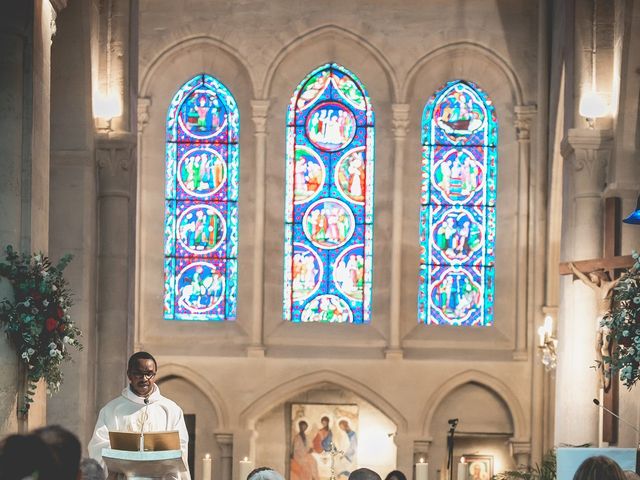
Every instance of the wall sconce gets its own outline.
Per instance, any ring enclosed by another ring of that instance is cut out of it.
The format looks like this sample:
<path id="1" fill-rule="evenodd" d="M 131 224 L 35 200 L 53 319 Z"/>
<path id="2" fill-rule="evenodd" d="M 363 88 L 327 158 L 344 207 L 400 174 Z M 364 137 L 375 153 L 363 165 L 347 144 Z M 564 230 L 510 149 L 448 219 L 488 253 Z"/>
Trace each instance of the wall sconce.
<path id="1" fill-rule="evenodd" d="M 544 320 L 544 324 L 538 328 L 538 336 L 539 338 L 538 345 L 541 355 L 541 360 L 547 371 L 549 371 L 556 368 L 557 364 L 557 340 L 553 335 L 553 317 L 547 315 Z"/>
<path id="2" fill-rule="evenodd" d="M 634 212 L 633 212 L 621 221 L 624 223 L 635 225 L 640 225 L 640 195 L 637 200 L 636 208 Z"/>
<path id="3" fill-rule="evenodd" d="M 122 115 L 122 104 L 118 95 L 114 94 L 109 94 L 95 93 L 93 101 L 93 105 L 94 117 L 101 120 L 110 121 L 114 118 Z"/>
<path id="4" fill-rule="evenodd" d="M 607 116 L 608 112 L 608 108 L 602 96 L 594 91 L 590 91 L 582 95 L 579 106 L 579 114 L 586 119 L 590 129 L 595 128 L 595 119 Z"/>

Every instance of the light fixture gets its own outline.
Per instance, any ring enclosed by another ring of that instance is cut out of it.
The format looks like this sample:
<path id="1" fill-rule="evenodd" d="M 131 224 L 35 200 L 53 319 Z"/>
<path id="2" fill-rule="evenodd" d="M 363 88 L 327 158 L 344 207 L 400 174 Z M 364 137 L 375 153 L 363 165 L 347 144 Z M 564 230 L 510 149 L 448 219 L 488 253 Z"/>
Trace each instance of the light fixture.
<path id="1" fill-rule="evenodd" d="M 93 102 L 94 116 L 97 118 L 108 121 L 114 118 L 122 115 L 122 104 L 118 95 L 112 94 L 103 94 L 99 92 L 95 94 Z"/>
<path id="2" fill-rule="evenodd" d="M 591 52 L 591 87 L 589 92 L 583 92 L 579 104 L 579 114 L 586 119 L 590 129 L 595 129 L 595 119 L 607 116 L 608 112 L 608 107 L 603 97 L 597 92 L 596 85 L 596 69 L 597 41 L 597 31 L 596 0 L 593 0 L 592 21 Z"/>
<path id="3" fill-rule="evenodd" d="M 635 211 L 622 220 L 623 224 L 624 223 L 635 225 L 639 225 L 640 223 L 640 195 L 637 200 L 636 207 Z"/>
<path id="4" fill-rule="evenodd" d="M 547 315 L 544 320 L 544 324 L 538 328 L 538 338 L 539 336 L 538 346 L 541 356 L 541 360 L 547 371 L 555 369 L 557 365 L 557 340 L 553 335 L 553 318 L 551 315 Z"/>

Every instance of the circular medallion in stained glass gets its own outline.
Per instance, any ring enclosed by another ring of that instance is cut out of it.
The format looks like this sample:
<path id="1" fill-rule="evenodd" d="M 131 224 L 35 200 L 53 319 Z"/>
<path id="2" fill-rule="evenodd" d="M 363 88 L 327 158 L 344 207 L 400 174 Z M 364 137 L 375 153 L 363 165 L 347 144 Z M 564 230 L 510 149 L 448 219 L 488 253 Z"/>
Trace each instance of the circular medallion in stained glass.
<path id="1" fill-rule="evenodd" d="M 363 204 L 365 200 L 366 185 L 365 168 L 365 159 L 366 147 L 362 146 L 353 149 L 344 154 L 337 163 L 335 170 L 335 182 L 340 193 L 348 200 L 355 203 Z"/>
<path id="2" fill-rule="evenodd" d="M 333 249 L 343 246 L 351 237 L 355 229 L 355 220 L 351 209 L 343 202 L 335 199 L 325 198 L 314 202 L 306 211 L 302 220 L 304 233 L 309 240 L 316 246 L 322 249 Z"/>
<path id="3" fill-rule="evenodd" d="M 203 198 L 208 197 L 214 194 L 225 184 L 227 177 L 227 168 L 226 163 L 218 152 L 210 148 L 202 147 L 198 147 L 190 150 L 184 154 L 178 163 L 178 181 L 183 190 L 187 193 L 196 197 Z"/>
<path id="4" fill-rule="evenodd" d="M 439 162 L 433 170 L 433 183 L 437 189 L 444 195 L 445 199 L 453 203 L 463 203 L 470 199 L 476 192 L 484 187 L 484 170 L 482 164 L 476 160 L 472 153 L 465 149 L 452 149 L 445 154 L 443 159 Z"/>
<path id="5" fill-rule="evenodd" d="M 339 150 L 347 146 L 352 140 L 356 132 L 356 120 L 354 115 L 349 108 L 340 103 L 332 101 L 327 101 L 319 104 L 310 111 L 307 118 L 306 127 L 307 137 L 313 145 L 322 150 L 331 152 Z"/>
<path id="6" fill-rule="evenodd" d="M 486 118 L 484 106 L 470 87 L 462 83 L 458 83 L 453 87 L 440 100 L 435 109 L 434 115 L 434 119 L 437 125 L 452 141 L 456 142 L 459 137 L 464 137 L 470 135 L 484 126 Z"/>
<path id="7" fill-rule="evenodd" d="M 303 146 L 296 146 L 295 154 L 294 173 L 294 203 L 299 204 L 304 203 L 309 201 L 315 197 L 323 187 L 325 180 L 325 167 L 321 158 L 310 148 Z"/>
<path id="8" fill-rule="evenodd" d="M 430 293 L 432 305 L 439 311 L 449 324 L 454 325 L 460 325 L 469 321 L 472 316 L 478 314 L 478 306 L 482 304 L 482 291 L 481 286 L 474 282 L 470 274 L 463 270 L 457 270 L 449 269 L 444 271 L 440 279 L 435 280 Z"/>
<path id="9" fill-rule="evenodd" d="M 221 302 L 224 297 L 225 287 L 225 277 L 218 271 L 214 265 L 208 262 L 196 262 L 188 265 L 177 274 L 177 289 L 176 296 L 179 307 L 189 310 L 193 313 L 205 313 L 213 309 Z"/>
<path id="10" fill-rule="evenodd" d="M 200 255 L 209 254 L 218 248 L 225 238 L 226 232 L 226 223 L 223 217 L 217 209 L 211 205 L 201 204 L 197 204 L 189 207 L 182 212 L 178 218 L 176 235 L 179 242 L 186 250 L 193 254 Z"/>
<path id="11" fill-rule="evenodd" d="M 469 259 L 473 253 L 482 247 L 482 225 L 479 224 L 468 211 L 462 210 L 452 210 L 445 214 L 439 222 L 435 224 L 432 230 L 432 240 L 434 245 L 448 260 L 458 262 L 463 262 Z"/>
<path id="12" fill-rule="evenodd" d="M 335 295 L 327 294 L 323 294 L 316 297 L 307 304 L 302 312 L 301 317 L 301 322 L 341 323 L 352 323 L 353 319 L 353 314 L 347 302 Z"/>
<path id="13" fill-rule="evenodd" d="M 197 140 L 209 139 L 216 136 L 224 129 L 227 124 L 226 112 L 221 102 L 216 94 L 208 89 L 201 88 L 193 91 L 184 101 L 180 109 L 178 116 L 178 122 L 182 130 L 188 135 Z"/>
<path id="14" fill-rule="evenodd" d="M 323 276 L 323 265 L 321 260 L 317 253 L 307 246 L 300 243 L 293 243 L 293 250 L 292 277 L 292 297 L 294 302 L 299 302 L 304 300 L 316 292 L 320 286 Z"/>
<path id="15" fill-rule="evenodd" d="M 333 280 L 339 291 L 349 298 L 356 301 L 362 302 L 364 297 L 364 244 L 357 244 L 348 248 L 338 256 L 333 265 Z"/>

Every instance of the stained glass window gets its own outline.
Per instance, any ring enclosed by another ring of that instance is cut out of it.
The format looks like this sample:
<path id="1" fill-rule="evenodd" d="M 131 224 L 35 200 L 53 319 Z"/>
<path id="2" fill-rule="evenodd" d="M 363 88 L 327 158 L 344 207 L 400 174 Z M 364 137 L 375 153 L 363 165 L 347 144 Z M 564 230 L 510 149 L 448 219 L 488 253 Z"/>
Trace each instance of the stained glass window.
<path id="1" fill-rule="evenodd" d="M 422 176 L 420 230 L 421 262 L 420 266 L 419 321 L 428 325 L 487 326 L 493 324 L 494 284 L 495 204 L 496 196 L 497 125 L 495 111 L 490 100 L 484 92 L 474 84 L 464 81 L 454 81 L 447 84 L 430 99 L 424 110 L 422 125 Z"/>
<path id="2" fill-rule="evenodd" d="M 235 320 L 237 299 L 238 195 L 239 153 L 238 149 L 239 117 L 236 102 L 227 88 L 212 76 L 201 74 L 188 81 L 180 88 L 171 101 L 167 117 L 164 252 L 165 285 L 164 290 L 164 319 L 171 320 L 217 321 L 224 320 Z"/>
<path id="3" fill-rule="evenodd" d="M 374 162 L 374 115 L 365 89 L 353 73 L 336 64 L 327 64 L 313 71 L 299 85 L 292 98 L 287 117 L 284 276 L 284 319 L 292 322 L 369 323 L 371 307 Z"/>

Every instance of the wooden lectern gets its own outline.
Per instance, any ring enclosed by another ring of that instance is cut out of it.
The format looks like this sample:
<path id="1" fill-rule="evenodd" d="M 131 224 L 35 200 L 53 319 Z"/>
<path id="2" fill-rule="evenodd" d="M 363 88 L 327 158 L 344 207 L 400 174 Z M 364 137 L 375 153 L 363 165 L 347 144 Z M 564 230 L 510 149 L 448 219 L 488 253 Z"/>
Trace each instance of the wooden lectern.
<path id="1" fill-rule="evenodd" d="M 109 471 L 109 478 L 115 478 L 115 474 L 122 474 L 128 478 L 135 477 L 165 478 L 168 474 L 175 473 L 186 472 L 187 468 L 182 458 L 182 454 L 181 450 L 152 451 L 148 452 L 117 450 L 105 448 L 102 452 L 102 457 Z"/>

